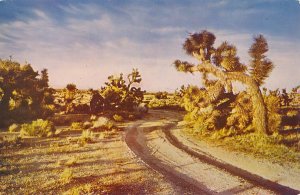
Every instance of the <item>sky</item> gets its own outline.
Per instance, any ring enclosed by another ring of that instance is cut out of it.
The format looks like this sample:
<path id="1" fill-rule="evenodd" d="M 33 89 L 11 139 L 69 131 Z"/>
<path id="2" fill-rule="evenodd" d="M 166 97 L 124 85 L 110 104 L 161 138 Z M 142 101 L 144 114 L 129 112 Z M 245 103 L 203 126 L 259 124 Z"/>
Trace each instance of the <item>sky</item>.
<path id="1" fill-rule="evenodd" d="M 266 56 L 274 62 L 275 68 L 266 82 L 264 86 L 270 89 L 283 88 L 290 89 L 300 84 L 300 2 L 295 0 L 169 0 L 45 0 L 0 0 L 0 59 L 7 59 L 11 57 L 22 64 L 30 63 L 34 69 L 40 71 L 44 68 L 48 69 L 51 87 L 62 88 L 69 83 L 74 83 L 81 89 L 100 88 L 110 75 L 122 73 L 127 74 L 131 72 L 132 68 L 138 68 L 143 78 L 141 87 L 148 91 L 172 91 L 184 84 L 201 84 L 200 74 L 185 74 L 176 71 L 172 64 L 177 59 L 197 62 L 192 58 L 187 56 L 183 50 L 182 45 L 189 34 L 208 30 L 216 35 L 216 47 L 224 41 L 228 41 L 236 46 L 242 62 L 248 65 L 249 61 L 248 50 L 252 43 L 254 35 L 263 34 L 269 43 L 269 51 Z"/>

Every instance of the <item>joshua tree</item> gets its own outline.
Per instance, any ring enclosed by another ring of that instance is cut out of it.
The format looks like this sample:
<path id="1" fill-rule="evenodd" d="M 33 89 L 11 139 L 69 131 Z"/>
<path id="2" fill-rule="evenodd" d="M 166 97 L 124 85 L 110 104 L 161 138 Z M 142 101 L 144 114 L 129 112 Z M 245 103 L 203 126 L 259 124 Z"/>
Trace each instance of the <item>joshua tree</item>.
<path id="1" fill-rule="evenodd" d="M 75 84 L 71 83 L 69 84 L 67 84 L 66 88 L 65 99 L 67 104 L 72 103 L 72 102 L 75 98 L 75 96 L 77 88 Z"/>
<path id="2" fill-rule="evenodd" d="M 133 69 L 131 73 L 127 75 L 127 83 L 125 80 L 122 73 L 118 76 L 114 76 L 112 75 L 108 77 L 109 82 L 105 82 L 105 86 L 101 88 L 101 95 L 104 99 L 105 105 L 105 109 L 133 109 L 133 107 L 138 105 L 142 102 L 143 98 L 143 95 L 145 91 L 142 91 L 140 87 L 136 87 L 133 85 L 138 85 L 142 80 L 141 76 L 138 70 L 137 69 Z"/>
<path id="3" fill-rule="evenodd" d="M 248 93 L 252 96 L 253 114 L 253 125 L 258 132 L 268 133 L 267 120 L 267 110 L 259 87 L 263 84 L 264 80 L 268 77 L 273 68 L 272 62 L 266 58 L 265 54 L 268 50 L 268 45 L 265 38 L 261 35 L 254 37 L 254 42 L 248 51 L 251 58 L 250 69 L 239 61 L 239 57 L 236 56 L 237 50 L 235 46 L 224 41 L 217 49 L 213 46 L 216 38 L 214 34 L 207 31 L 203 31 L 199 33 L 190 34 L 183 44 L 183 48 L 187 54 L 196 58 L 200 62 L 197 65 L 184 61 L 177 60 L 173 63 L 178 71 L 194 73 L 199 71 L 202 75 L 203 82 L 205 86 L 210 86 L 214 89 L 211 95 L 216 96 L 221 93 L 224 89 L 228 92 L 232 92 L 232 82 L 236 81 L 240 82 L 246 86 Z M 210 74 L 217 78 L 216 80 L 209 80 L 208 77 Z"/>
<path id="4" fill-rule="evenodd" d="M 71 83 L 69 85 L 68 83 L 65 89 L 65 92 L 64 97 L 66 108 L 66 113 L 70 113 L 74 112 L 74 106 L 75 106 L 73 102 L 74 99 L 75 101 L 75 97 L 77 90 L 77 88 L 75 84 Z"/>

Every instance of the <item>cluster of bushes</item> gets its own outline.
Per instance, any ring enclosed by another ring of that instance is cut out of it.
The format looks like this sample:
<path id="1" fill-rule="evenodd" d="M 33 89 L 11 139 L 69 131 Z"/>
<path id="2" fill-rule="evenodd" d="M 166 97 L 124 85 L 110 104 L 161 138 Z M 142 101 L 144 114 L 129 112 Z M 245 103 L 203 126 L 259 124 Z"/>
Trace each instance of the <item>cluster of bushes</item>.
<path id="1" fill-rule="evenodd" d="M 255 130 L 252 124 L 253 116 L 253 106 L 251 96 L 246 91 L 242 91 L 237 94 L 222 92 L 216 97 L 212 99 L 207 89 L 194 86 L 188 86 L 182 96 L 181 103 L 188 112 L 184 118 L 188 125 L 200 134 L 210 134 L 214 137 L 224 138 L 225 137 L 247 133 L 256 131 Z M 268 115 L 268 119 L 267 123 L 269 128 L 269 133 L 278 132 L 281 126 L 281 119 L 282 117 L 279 112 L 280 106 L 280 98 L 274 95 L 271 92 L 263 96 L 266 106 Z"/>
<path id="2" fill-rule="evenodd" d="M 101 135 L 104 139 L 104 137 L 108 137 L 109 135 L 113 134 L 119 130 L 114 121 L 108 118 L 103 116 L 97 117 L 96 115 L 92 115 L 88 121 L 82 122 L 73 122 L 70 127 L 73 130 L 82 130 L 82 134 L 81 135 L 78 139 L 77 143 L 82 146 L 88 143 L 90 143 L 94 142 L 96 137 L 96 133 L 99 134 L 99 139 Z M 119 120 L 121 116 L 117 115 L 113 116 Z"/>
<path id="3" fill-rule="evenodd" d="M 38 119 L 36 120 L 35 120 L 30 123 L 25 123 L 21 125 L 16 124 L 12 124 L 9 128 L 9 132 L 19 132 L 21 137 L 26 136 L 48 137 L 54 136 L 56 129 L 53 123 L 54 122 L 52 122 L 48 120 Z"/>
<path id="4" fill-rule="evenodd" d="M 103 87 L 99 90 L 95 90 L 91 89 L 87 91 L 82 91 L 78 90 L 75 84 L 68 84 L 65 89 L 60 92 L 61 94 L 59 98 L 60 109 L 61 113 L 70 114 L 96 114 L 109 115 L 112 113 L 116 113 L 124 111 L 135 113 L 140 104 L 142 103 L 145 91 L 142 91 L 140 87 L 136 87 L 141 81 L 141 75 L 137 69 L 133 69 L 131 73 L 124 78 L 123 74 L 109 76 L 107 81 Z M 129 118 L 136 118 L 132 114 L 128 114 L 132 116 L 121 115 L 124 119 Z M 90 99 L 87 102 L 86 99 Z"/>
<path id="5" fill-rule="evenodd" d="M 166 92 L 158 92 L 154 94 L 152 98 L 147 101 L 148 103 L 148 107 L 154 109 L 161 109 L 178 110 L 183 110 L 183 109 L 179 103 L 178 99 L 177 98 L 176 93 L 175 95 L 171 94 L 169 94 Z"/>
<path id="6" fill-rule="evenodd" d="M 163 99 L 159 99 L 155 98 L 153 99 L 148 103 L 148 107 L 154 109 L 163 109 L 178 110 L 182 110 L 182 108 L 179 104 L 177 99 L 173 98 Z"/>
<path id="7" fill-rule="evenodd" d="M 17 62 L 9 60 L 4 60 L 0 59 L 0 126 L 8 126 L 13 123 L 20 123 L 32 120 L 39 118 L 45 118 L 54 113 L 55 107 L 53 103 L 53 89 L 49 88 L 48 83 L 48 73 L 46 69 L 42 70 L 41 73 L 34 71 L 30 64 L 21 65 Z"/>
<path id="8" fill-rule="evenodd" d="M 34 121 L 33 121 L 30 123 L 26 124 L 22 124 L 21 127 L 20 135 L 23 136 L 31 136 L 46 137 L 50 137 L 54 135 L 56 129 L 54 125 L 51 121 L 39 119 Z"/>

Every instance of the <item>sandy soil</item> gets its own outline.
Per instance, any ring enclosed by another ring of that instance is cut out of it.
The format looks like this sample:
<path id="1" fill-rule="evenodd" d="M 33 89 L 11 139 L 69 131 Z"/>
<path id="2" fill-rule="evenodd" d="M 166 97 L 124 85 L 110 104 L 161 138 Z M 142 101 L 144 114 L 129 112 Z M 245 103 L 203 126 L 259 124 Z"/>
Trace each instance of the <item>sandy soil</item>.
<path id="1" fill-rule="evenodd" d="M 243 170 L 245 170 L 253 174 L 261 176 L 266 179 L 300 191 L 300 170 L 298 165 L 298 167 L 287 164 L 281 164 L 270 162 L 269 160 L 257 158 L 250 154 L 245 154 L 224 149 L 222 146 L 215 146 L 204 141 L 197 140 L 195 138 L 183 133 L 179 128 L 173 128 L 172 134 L 183 144 L 187 146 L 193 150 L 203 153 L 209 156 L 213 156 L 218 161 L 230 164 Z"/>
<path id="2" fill-rule="evenodd" d="M 117 132 L 113 134 L 108 134 L 103 138 L 100 134 L 96 136 L 93 143 L 89 143 L 83 146 L 78 145 L 76 141 L 81 134 L 81 130 L 65 130 L 59 137 L 51 138 L 26 138 L 21 147 L 4 148 L 0 148 L 0 194 L 99 194 L 174 194 L 177 188 L 169 182 L 160 174 L 156 172 L 144 164 L 129 151 L 123 139 L 123 132 Z M 65 169 L 71 170 L 72 174 L 69 182 L 62 176 Z M 1 133 L 0 136 L 4 135 L 6 133 Z"/>
<path id="3" fill-rule="evenodd" d="M 192 192 L 196 194 L 202 193 L 209 194 L 277 194 L 277 192 L 266 189 L 261 185 L 257 185 L 261 181 L 265 182 L 264 177 L 271 180 L 272 185 L 278 182 L 288 186 L 297 188 L 298 176 L 298 172 L 293 173 L 288 171 L 284 173 L 286 177 L 290 177 L 287 182 L 283 182 L 276 177 L 267 177 L 268 170 L 271 165 L 271 172 L 275 170 L 275 176 L 278 172 L 277 168 L 281 165 L 274 165 L 267 162 L 261 162 L 253 157 L 231 152 L 229 156 L 227 151 L 219 151 L 217 158 L 212 157 L 214 154 L 215 148 L 208 145 L 203 142 L 202 145 L 198 145 L 193 141 L 181 134 L 179 129 L 175 130 L 175 126 L 182 116 L 182 114 L 168 111 L 151 111 L 148 117 L 128 129 L 127 136 L 132 138 L 127 140 L 129 147 L 148 164 L 153 168 L 169 177 L 173 177 L 173 181 L 184 181 L 183 189 L 187 182 L 193 187 Z M 164 131 L 172 129 L 180 141 L 197 151 L 204 153 L 216 160 L 227 162 L 226 159 L 234 166 L 241 163 L 240 167 L 242 170 L 246 166 L 252 167 L 245 170 L 258 175 L 258 181 L 250 182 L 242 177 L 219 168 L 189 154 L 170 143 L 166 137 Z M 279 189 L 279 193 L 282 194 L 282 185 L 276 186 L 272 189 Z M 207 150 L 203 151 L 201 150 L 204 145 Z M 133 137 L 138 141 L 135 144 Z M 292 190 L 287 192 L 296 193 Z M 283 172 L 284 168 L 279 171 Z M 255 164 L 259 162 L 263 164 Z"/>

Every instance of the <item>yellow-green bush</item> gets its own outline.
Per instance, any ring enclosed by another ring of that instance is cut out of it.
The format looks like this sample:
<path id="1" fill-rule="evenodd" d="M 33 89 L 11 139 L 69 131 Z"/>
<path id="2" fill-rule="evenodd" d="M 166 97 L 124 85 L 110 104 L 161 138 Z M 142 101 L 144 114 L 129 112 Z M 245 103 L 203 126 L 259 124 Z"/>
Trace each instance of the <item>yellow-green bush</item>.
<path id="1" fill-rule="evenodd" d="M 17 124 L 13 123 L 15 124 L 10 125 L 9 128 L 9 132 L 19 132 L 21 130 L 21 126 Z"/>
<path id="2" fill-rule="evenodd" d="M 51 121 L 39 119 L 35 121 L 32 121 L 32 123 L 24 124 L 22 124 L 20 134 L 22 136 L 31 136 L 46 137 L 54 135 L 56 129 L 55 128 L 54 124 Z"/>
<path id="3" fill-rule="evenodd" d="M 270 132 L 278 132 L 281 124 L 282 118 L 280 114 L 279 115 L 280 103 L 280 98 L 277 96 L 271 94 L 267 96 L 265 96 L 264 100 L 267 108 L 268 114 L 268 127 Z"/>
<path id="4" fill-rule="evenodd" d="M 84 130 L 83 129 L 82 134 L 79 138 L 78 140 L 78 144 L 83 145 L 87 144 L 85 143 L 89 143 L 93 142 L 93 141 L 95 137 L 92 131 L 88 130 Z"/>
<path id="5" fill-rule="evenodd" d="M 124 119 L 121 115 L 115 114 L 114 113 L 113 118 L 116 122 L 120 122 L 124 121 Z"/>
<path id="6" fill-rule="evenodd" d="M 83 127 L 83 123 L 81 122 L 73 122 L 71 125 L 71 129 L 76 129 L 76 130 L 84 128 Z"/>

